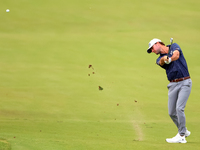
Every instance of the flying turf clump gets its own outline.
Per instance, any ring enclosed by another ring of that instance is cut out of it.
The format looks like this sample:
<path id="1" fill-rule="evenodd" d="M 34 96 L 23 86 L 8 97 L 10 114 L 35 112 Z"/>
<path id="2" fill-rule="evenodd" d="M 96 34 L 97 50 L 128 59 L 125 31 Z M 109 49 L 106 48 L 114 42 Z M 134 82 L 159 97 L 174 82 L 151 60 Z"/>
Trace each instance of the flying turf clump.
<path id="1" fill-rule="evenodd" d="M 103 90 L 104 89 L 100 86 L 99 85 L 99 90 Z"/>

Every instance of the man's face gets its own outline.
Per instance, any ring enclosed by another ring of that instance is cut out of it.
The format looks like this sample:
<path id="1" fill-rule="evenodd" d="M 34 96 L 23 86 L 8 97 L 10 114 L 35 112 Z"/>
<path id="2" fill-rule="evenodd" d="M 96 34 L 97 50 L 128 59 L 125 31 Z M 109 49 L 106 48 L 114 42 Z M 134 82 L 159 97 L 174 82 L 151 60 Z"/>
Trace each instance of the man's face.
<path id="1" fill-rule="evenodd" d="M 154 44 L 151 49 L 152 51 L 152 53 L 154 53 L 158 55 L 160 52 L 160 47 L 158 42 Z"/>

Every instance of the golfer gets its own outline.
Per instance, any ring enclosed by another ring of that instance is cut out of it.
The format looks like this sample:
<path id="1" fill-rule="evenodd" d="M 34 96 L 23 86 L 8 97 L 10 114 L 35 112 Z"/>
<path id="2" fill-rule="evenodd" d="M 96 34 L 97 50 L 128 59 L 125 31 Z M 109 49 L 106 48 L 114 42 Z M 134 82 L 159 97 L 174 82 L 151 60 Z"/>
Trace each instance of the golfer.
<path id="1" fill-rule="evenodd" d="M 179 45 L 175 43 L 174 44 L 165 46 L 165 44 L 159 39 L 152 39 L 149 43 L 149 47 L 147 51 L 149 53 L 154 53 L 157 55 L 161 55 L 157 58 L 156 62 L 159 66 L 166 70 L 166 74 L 169 81 L 169 83 L 167 87 L 168 89 L 168 112 L 170 117 L 177 127 L 178 129 L 178 133 L 175 137 L 171 138 L 167 138 L 166 141 L 169 143 L 185 143 L 187 142 L 185 138 L 189 136 L 192 133 L 186 129 L 186 122 L 184 110 L 191 91 L 192 83 L 189 73 L 188 69 L 187 64 L 182 51 Z M 170 49 L 169 57 L 166 57 L 169 51 Z"/>

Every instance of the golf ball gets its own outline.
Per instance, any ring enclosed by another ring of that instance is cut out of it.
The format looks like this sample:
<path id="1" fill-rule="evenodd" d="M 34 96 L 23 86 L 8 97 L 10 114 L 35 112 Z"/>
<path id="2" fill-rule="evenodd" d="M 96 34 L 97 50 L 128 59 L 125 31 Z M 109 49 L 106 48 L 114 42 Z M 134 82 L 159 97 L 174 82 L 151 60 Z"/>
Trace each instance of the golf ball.
<path id="1" fill-rule="evenodd" d="M 9 12 L 11 10 L 7 9 L 6 8 L 6 12 Z"/>

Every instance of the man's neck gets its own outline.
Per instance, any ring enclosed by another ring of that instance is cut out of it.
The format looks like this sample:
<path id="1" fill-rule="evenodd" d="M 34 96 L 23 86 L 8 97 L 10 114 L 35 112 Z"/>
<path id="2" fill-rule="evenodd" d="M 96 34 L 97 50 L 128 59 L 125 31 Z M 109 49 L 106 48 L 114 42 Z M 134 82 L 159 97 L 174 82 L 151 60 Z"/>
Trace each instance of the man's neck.
<path id="1" fill-rule="evenodd" d="M 161 54 L 167 54 L 169 50 L 169 47 L 163 45 L 162 47 L 161 45 Z"/>

